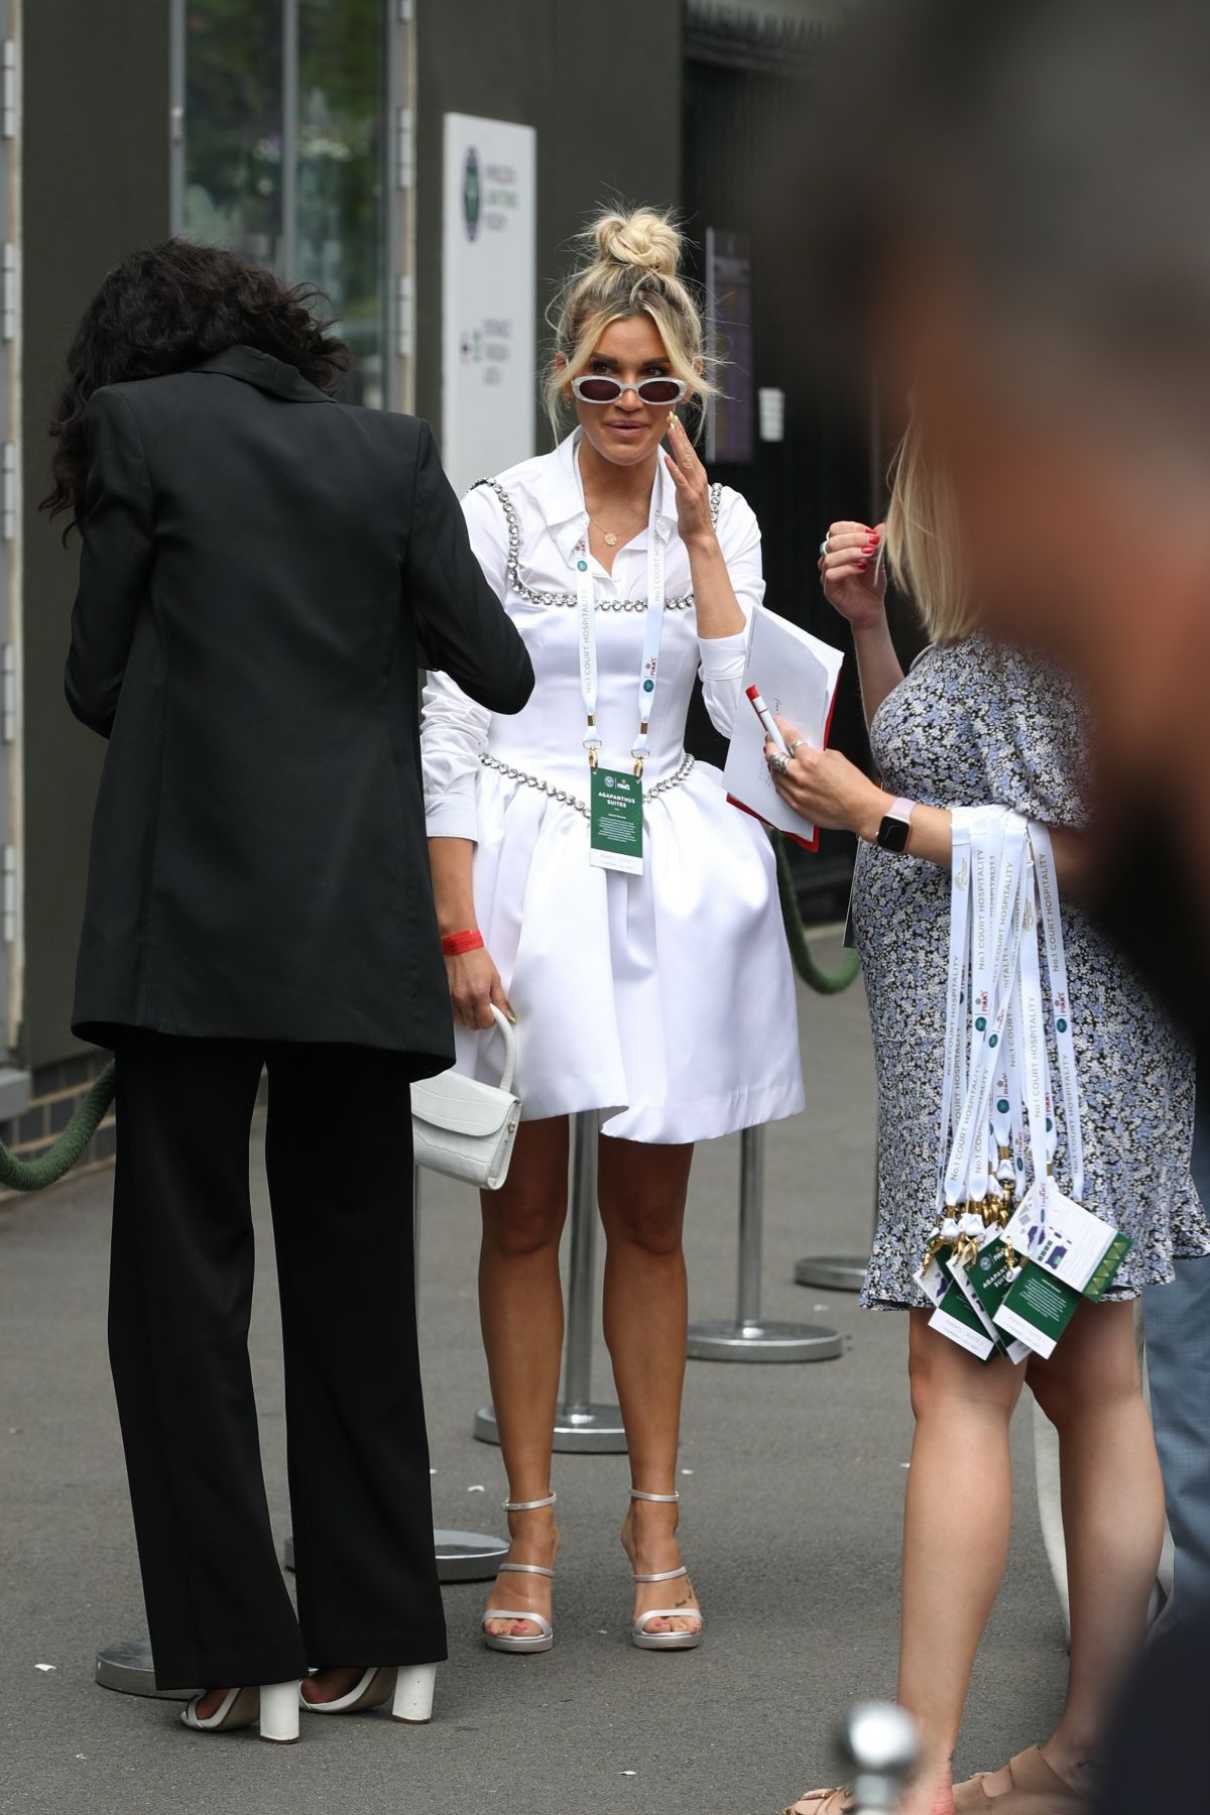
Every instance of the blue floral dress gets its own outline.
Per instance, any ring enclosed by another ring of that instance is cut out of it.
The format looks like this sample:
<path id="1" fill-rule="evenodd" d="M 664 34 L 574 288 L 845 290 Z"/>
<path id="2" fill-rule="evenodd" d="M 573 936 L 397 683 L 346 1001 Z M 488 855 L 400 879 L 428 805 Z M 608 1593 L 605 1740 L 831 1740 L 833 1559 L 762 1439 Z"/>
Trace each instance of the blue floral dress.
<path id="1" fill-rule="evenodd" d="M 1085 913 L 1063 908 L 1085 1144 L 1085 1204 L 1133 1238 L 1112 1296 L 1132 1299 L 1144 1285 L 1173 1280 L 1173 1258 L 1210 1254 L 1210 1226 L 1191 1178 L 1195 1073 L 1193 1053 L 1132 968 Z M 853 915 L 869 1003 L 878 1081 L 878 1225 L 861 1301 L 867 1307 L 925 1306 L 914 1278 L 934 1220 L 951 878 L 939 866 L 862 844 L 855 873 Z M 1052 825 L 1079 827 L 1086 819 L 1087 722 L 1069 684 L 1051 668 L 977 636 L 928 649 L 874 715 L 870 742 L 885 788 L 939 808 L 994 803 Z M 1070 1180 L 1061 1130 L 1055 1175 L 1062 1187 Z"/>

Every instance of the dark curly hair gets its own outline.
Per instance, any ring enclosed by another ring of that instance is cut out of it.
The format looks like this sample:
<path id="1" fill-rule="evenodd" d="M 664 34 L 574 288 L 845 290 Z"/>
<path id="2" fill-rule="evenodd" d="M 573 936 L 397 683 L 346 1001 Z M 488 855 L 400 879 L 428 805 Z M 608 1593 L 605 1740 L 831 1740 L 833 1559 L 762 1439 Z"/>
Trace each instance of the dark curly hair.
<path id="1" fill-rule="evenodd" d="M 332 323 L 314 312 L 321 293 L 309 287 L 287 288 L 271 271 L 229 251 L 174 239 L 131 254 L 107 276 L 84 315 L 67 357 L 68 375 L 49 428 L 56 445 L 51 464 L 52 490 L 40 506 L 53 517 L 70 509 L 69 533 L 80 513 L 89 455 L 83 417 L 93 393 L 105 385 L 186 371 L 236 344 L 246 344 L 295 367 L 305 378 L 327 392 L 334 389 L 351 362 L 347 347 L 328 333 Z"/>

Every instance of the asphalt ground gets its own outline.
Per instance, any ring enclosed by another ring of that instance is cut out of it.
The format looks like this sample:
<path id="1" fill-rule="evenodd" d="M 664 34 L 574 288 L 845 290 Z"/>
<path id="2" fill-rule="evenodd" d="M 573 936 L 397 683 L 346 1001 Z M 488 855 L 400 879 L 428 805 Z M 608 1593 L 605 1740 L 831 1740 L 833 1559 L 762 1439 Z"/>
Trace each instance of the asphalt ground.
<path id="1" fill-rule="evenodd" d="M 84 1177 L 0 1214 L 0 1812 L 19 1815 L 472 1815 L 487 1808 L 545 1815 L 773 1815 L 807 1785 L 836 1780 L 831 1738 L 848 1703 L 894 1691 L 900 1510 L 911 1437 L 902 1315 L 858 1312 L 852 1296 L 793 1284 L 793 1262 L 807 1253 L 860 1251 L 868 1241 L 874 1160 L 873 1086 L 861 985 L 835 998 L 801 997 L 808 1112 L 768 1133 L 764 1283 L 767 1316 L 830 1325 L 846 1339 L 841 1359 L 809 1364 L 689 1363 L 682 1462 L 684 1548 L 708 1617 L 707 1641 L 696 1653 L 641 1654 L 627 1643 L 630 1585 L 618 1537 L 629 1477 L 624 1456 L 556 1457 L 562 1536 L 554 1652 L 533 1658 L 489 1654 L 476 1640 L 483 1588 L 447 1589 L 451 1650 L 431 1727 L 404 1728 L 378 1715 L 304 1723 L 304 1745 L 273 1749 L 244 1734 L 210 1738 L 179 1729 L 174 1705 L 116 1695 L 93 1684 L 97 1645 L 139 1634 L 144 1620 L 104 1337 L 110 1176 Z M 474 1300 L 478 1210 L 468 1191 L 431 1180 L 423 1204 L 421 1315 L 439 1526 L 500 1530 L 504 1484 L 497 1451 L 472 1439 L 473 1414 L 486 1395 Z M 961 1770 L 991 1767 L 1044 1734 L 1060 1706 L 1065 1667 L 1060 1616 L 1042 1554 L 1027 1413 L 1017 1420 L 1018 1507 L 1010 1572 L 977 1666 L 958 1763 Z M 726 1316 L 734 1305 L 738 1140 L 701 1147 L 690 1188 L 689 1248 L 693 1315 Z M 289 1528 L 276 1302 L 258 1130 L 252 1161 L 261 1259 L 252 1341 L 271 1509 L 283 1539 Z M 597 1344 L 594 1396 L 610 1397 L 608 1358 Z M 978 1542 L 977 1533 L 938 1532 L 939 1545 Z"/>

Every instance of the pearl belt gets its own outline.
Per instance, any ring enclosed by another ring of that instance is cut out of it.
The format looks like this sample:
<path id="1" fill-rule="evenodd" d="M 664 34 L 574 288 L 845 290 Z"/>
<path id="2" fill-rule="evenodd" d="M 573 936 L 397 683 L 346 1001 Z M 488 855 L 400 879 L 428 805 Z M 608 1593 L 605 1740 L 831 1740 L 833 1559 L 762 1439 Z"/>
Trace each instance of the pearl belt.
<path id="1" fill-rule="evenodd" d="M 484 751 L 480 758 L 482 764 L 508 778 L 541 792 L 558 803 L 571 807 L 587 820 L 589 816 L 588 804 L 577 796 L 540 777 L 510 765 Z M 695 757 L 685 752 L 677 769 L 674 773 L 645 791 L 645 802 L 653 800 L 677 787 L 688 777 L 695 765 Z"/>

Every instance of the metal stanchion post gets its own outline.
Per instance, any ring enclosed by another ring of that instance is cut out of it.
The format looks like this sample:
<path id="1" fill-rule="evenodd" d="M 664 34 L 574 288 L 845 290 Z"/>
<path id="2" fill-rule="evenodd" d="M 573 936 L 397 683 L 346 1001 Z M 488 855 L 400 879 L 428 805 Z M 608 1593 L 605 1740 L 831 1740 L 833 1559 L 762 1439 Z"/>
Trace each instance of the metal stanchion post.
<path id="1" fill-rule="evenodd" d="M 162 1691 L 156 1689 L 153 1661 L 150 1644 L 145 1637 L 104 1646 L 96 1653 L 95 1680 L 98 1685 L 121 1693 L 164 1700 L 183 1701 L 200 1692 L 200 1688 Z"/>
<path id="2" fill-rule="evenodd" d="M 861 1289 L 868 1266 L 868 1254 L 864 1256 L 845 1255 L 839 1256 L 808 1256 L 798 1261 L 794 1270 L 794 1278 L 797 1284 L 824 1289 L 857 1292 Z M 877 1223 L 877 1162 L 875 1168 L 874 1209 L 873 1222 Z"/>
<path id="3" fill-rule="evenodd" d="M 914 1721 L 902 1707 L 886 1703 L 862 1703 L 852 1708 L 842 1723 L 837 1746 L 847 1768 L 853 1771 L 854 1815 L 873 1815 L 898 1809 L 917 1764 L 920 1743 Z"/>
<path id="4" fill-rule="evenodd" d="M 737 1318 L 690 1324 L 687 1351 L 690 1359 L 782 1362 L 827 1360 L 841 1355 L 843 1342 L 837 1333 L 825 1327 L 765 1321 L 761 1316 L 763 1241 L 765 1128 L 744 1129 L 741 1138 Z"/>
<path id="5" fill-rule="evenodd" d="M 556 1411 L 553 1447 L 558 1452 L 621 1453 L 628 1447 L 621 1415 L 617 1405 L 592 1403 L 591 1380 L 597 1213 L 597 1161 L 598 1119 L 594 1112 L 575 1115 L 571 1203 L 571 1244 L 563 1398 Z M 499 1443 L 494 1409 L 487 1405 L 476 1416 L 474 1434 L 480 1441 Z"/>
<path id="6" fill-rule="evenodd" d="M 487 1580 L 495 1577 L 499 1563 L 507 1558 L 510 1546 L 507 1538 L 454 1529 L 440 1528 L 433 1531 L 439 1580 L 444 1584 Z M 417 1281 L 419 1277 L 419 1251 L 421 1204 L 420 1168 L 414 1168 L 414 1208 Z"/>

